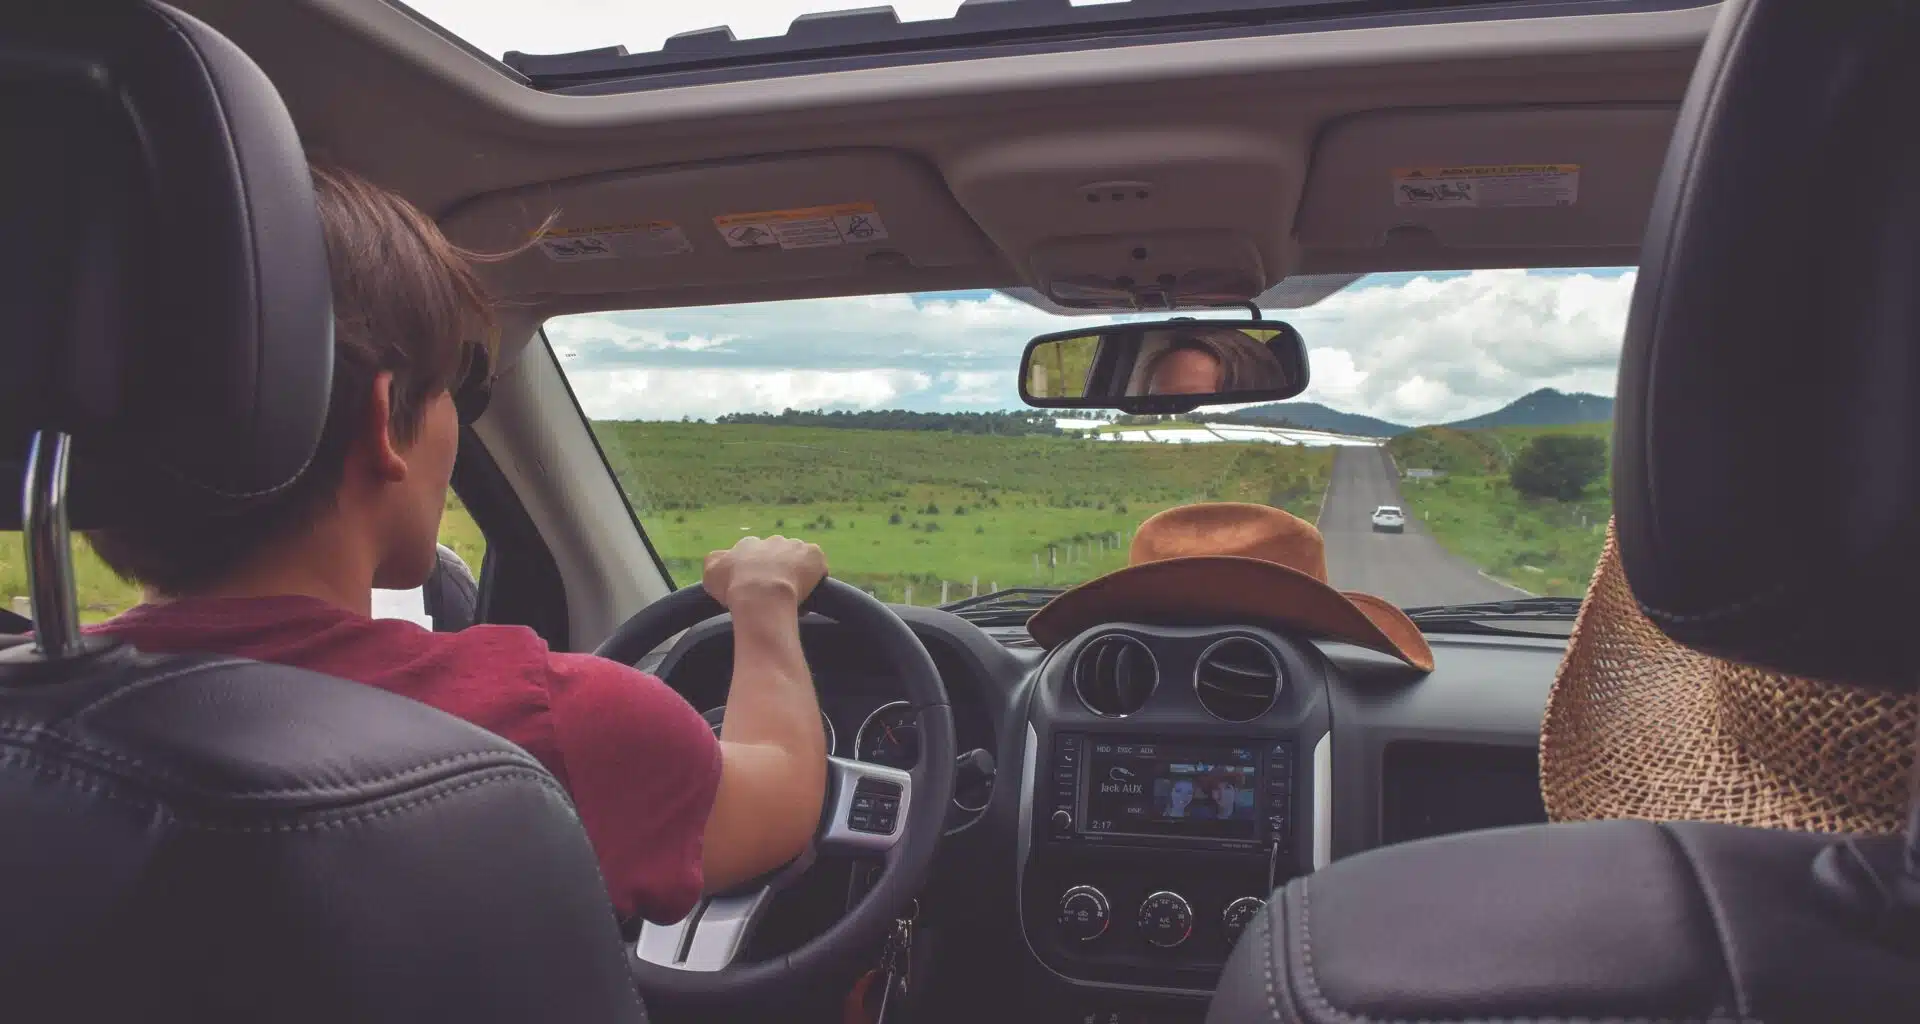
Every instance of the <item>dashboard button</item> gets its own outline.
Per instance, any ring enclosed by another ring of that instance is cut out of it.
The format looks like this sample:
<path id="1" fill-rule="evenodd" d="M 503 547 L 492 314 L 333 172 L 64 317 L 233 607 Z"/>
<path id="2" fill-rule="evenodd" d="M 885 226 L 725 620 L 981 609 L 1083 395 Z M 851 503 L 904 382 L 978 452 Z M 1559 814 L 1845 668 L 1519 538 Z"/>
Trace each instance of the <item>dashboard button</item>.
<path id="1" fill-rule="evenodd" d="M 1237 942 L 1246 927 L 1266 905 L 1264 899 L 1248 896 L 1236 899 L 1227 905 L 1222 914 L 1222 925 L 1229 942 Z"/>
<path id="2" fill-rule="evenodd" d="M 1180 945 L 1190 936 L 1193 924 L 1192 910 L 1185 898 L 1171 891 L 1159 891 L 1148 896 L 1141 905 L 1139 913 L 1139 928 L 1148 942 L 1161 948 L 1171 948 Z"/>
<path id="3" fill-rule="evenodd" d="M 1071 831 L 1073 824 L 1073 815 L 1068 811 L 1063 809 L 1054 811 L 1051 817 L 1051 822 L 1053 829 L 1056 833 L 1065 833 Z"/>
<path id="4" fill-rule="evenodd" d="M 1062 896 L 1058 905 L 1058 922 L 1062 935 L 1070 939 L 1086 942 L 1099 938 L 1107 929 L 1110 923 L 1110 906 L 1103 892 L 1093 886 L 1081 885 L 1068 889 Z"/>

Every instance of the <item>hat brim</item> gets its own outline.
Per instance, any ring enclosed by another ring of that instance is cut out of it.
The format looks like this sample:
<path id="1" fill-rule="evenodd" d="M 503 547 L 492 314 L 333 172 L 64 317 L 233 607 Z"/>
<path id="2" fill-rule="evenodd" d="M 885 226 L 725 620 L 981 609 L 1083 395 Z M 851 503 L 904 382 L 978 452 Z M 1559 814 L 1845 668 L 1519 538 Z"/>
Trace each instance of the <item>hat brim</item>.
<path id="1" fill-rule="evenodd" d="M 1904 826 L 1916 709 L 1915 695 L 1882 693 L 1759 670 L 1693 651 L 1670 640 L 1641 612 L 1628 586 L 1611 530 L 1549 698 L 1540 744 L 1542 793 L 1550 818 L 1557 821 L 1624 818 L 1660 821 L 1710 821 L 1744 826 L 1828 832 L 1897 832 Z"/>
<path id="2" fill-rule="evenodd" d="M 1238 556 L 1198 556 L 1167 559 L 1123 568 L 1061 593 L 1029 620 L 1028 631 L 1035 641 L 1050 649 L 1100 622 L 1135 621 L 1185 623 L 1276 622 L 1392 655 L 1423 672 L 1433 670 L 1432 652 L 1419 630 L 1396 606 L 1371 595 L 1342 592 L 1309 574 L 1268 561 Z"/>

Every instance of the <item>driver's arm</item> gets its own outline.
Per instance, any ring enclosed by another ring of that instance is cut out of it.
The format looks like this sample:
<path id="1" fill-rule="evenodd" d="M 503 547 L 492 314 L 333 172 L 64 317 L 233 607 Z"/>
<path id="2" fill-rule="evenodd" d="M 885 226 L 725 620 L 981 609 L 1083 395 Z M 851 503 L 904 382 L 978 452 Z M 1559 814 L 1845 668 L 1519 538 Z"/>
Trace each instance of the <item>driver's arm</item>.
<path id="1" fill-rule="evenodd" d="M 706 589 L 731 610 L 733 621 L 734 667 L 721 736 L 721 774 L 714 803 L 704 831 L 702 862 L 707 890 L 715 892 L 777 868 L 803 851 L 817 830 L 825 791 L 827 754 L 816 694 L 801 647 L 798 623 L 799 605 L 826 574 L 825 559 L 818 546 L 775 536 L 768 539 L 744 538 L 732 550 L 709 555 L 703 580 Z"/>

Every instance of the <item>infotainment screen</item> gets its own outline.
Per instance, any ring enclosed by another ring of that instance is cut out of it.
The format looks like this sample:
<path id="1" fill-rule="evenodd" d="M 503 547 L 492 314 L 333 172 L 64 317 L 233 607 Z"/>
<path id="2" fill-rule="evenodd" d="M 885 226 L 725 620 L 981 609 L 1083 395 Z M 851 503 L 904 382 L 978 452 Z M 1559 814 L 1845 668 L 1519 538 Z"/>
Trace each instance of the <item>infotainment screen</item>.
<path id="1" fill-rule="evenodd" d="M 1094 738 L 1086 766 L 1084 832 L 1104 834 L 1251 840 L 1258 837 L 1259 756 L 1252 746 L 1180 741 L 1128 742 Z"/>

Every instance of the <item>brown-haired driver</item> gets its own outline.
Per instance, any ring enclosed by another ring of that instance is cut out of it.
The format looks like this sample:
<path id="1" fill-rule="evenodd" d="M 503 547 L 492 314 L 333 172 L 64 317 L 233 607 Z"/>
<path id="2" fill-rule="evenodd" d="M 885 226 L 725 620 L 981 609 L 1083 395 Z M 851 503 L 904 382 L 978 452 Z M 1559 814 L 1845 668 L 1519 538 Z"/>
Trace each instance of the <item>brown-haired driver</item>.
<path id="1" fill-rule="evenodd" d="M 727 887 L 777 867 L 805 849 L 817 825 L 825 784 L 826 753 L 817 702 L 798 638 L 798 605 L 827 572 L 820 549 L 792 539 L 750 539 L 708 557 L 703 584 L 734 613 L 736 653 L 723 740 L 678 693 L 629 666 L 585 655 L 554 653 L 527 628 L 485 625 L 450 634 L 370 616 L 372 589 L 421 586 L 436 562 L 436 539 L 461 429 L 484 405 L 492 310 L 465 253 L 447 242 L 433 222 L 401 198 L 349 173 L 315 169 L 314 179 L 331 269 L 336 321 L 336 361 L 330 411 L 319 449 L 303 478 L 269 506 L 237 518 L 157 520 L 88 536 L 110 568 L 144 587 L 144 603 L 98 628 L 151 652 L 212 652 L 301 667 L 379 687 L 433 705 L 512 740 L 537 757 L 571 792 L 620 915 L 667 923 L 685 916 L 703 891 Z"/>

